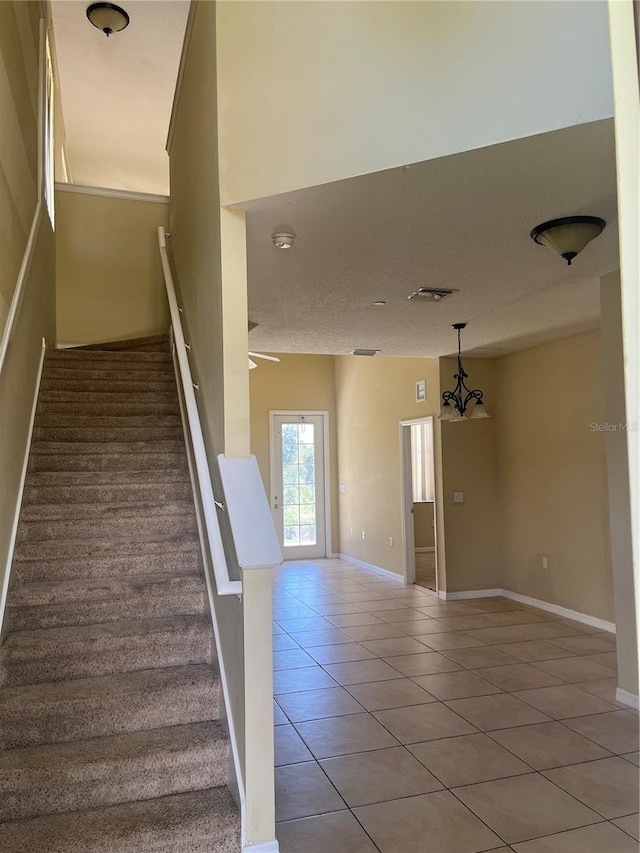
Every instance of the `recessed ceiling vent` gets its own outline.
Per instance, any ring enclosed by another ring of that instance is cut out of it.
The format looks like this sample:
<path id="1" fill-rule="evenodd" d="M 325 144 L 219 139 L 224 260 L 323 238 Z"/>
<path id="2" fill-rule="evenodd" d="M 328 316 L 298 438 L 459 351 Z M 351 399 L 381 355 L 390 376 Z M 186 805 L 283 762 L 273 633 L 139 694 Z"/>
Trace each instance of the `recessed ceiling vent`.
<path id="1" fill-rule="evenodd" d="M 370 357 L 375 355 L 381 351 L 378 349 L 354 349 L 352 352 L 353 355 L 360 356 L 366 356 Z"/>
<path id="2" fill-rule="evenodd" d="M 431 302 L 439 302 L 455 291 L 447 289 L 420 288 L 408 296 L 407 299 L 412 300 L 416 299 L 419 300 Z"/>

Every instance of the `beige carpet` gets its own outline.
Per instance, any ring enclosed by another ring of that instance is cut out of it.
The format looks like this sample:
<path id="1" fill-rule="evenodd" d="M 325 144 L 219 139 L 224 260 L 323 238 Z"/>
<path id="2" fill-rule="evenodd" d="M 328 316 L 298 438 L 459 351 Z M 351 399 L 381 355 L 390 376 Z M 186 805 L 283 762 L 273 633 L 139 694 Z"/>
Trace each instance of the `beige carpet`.
<path id="1" fill-rule="evenodd" d="M 436 575 L 435 552 L 416 552 L 415 556 L 416 568 L 416 584 L 434 591 L 436 590 Z"/>

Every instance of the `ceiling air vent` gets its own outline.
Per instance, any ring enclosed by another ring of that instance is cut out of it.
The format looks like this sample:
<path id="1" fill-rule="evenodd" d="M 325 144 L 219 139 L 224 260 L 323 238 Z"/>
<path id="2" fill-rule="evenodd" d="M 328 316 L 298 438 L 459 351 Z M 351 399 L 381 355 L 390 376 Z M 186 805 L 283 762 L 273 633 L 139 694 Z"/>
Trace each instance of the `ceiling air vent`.
<path id="1" fill-rule="evenodd" d="M 368 356 L 370 357 L 375 355 L 381 351 L 378 349 L 354 349 L 352 352 L 353 355 L 360 356 Z"/>
<path id="2" fill-rule="evenodd" d="M 424 288 L 420 288 L 408 296 L 407 299 L 411 300 L 416 299 L 431 302 L 437 302 L 441 301 L 455 291 L 447 289 Z"/>

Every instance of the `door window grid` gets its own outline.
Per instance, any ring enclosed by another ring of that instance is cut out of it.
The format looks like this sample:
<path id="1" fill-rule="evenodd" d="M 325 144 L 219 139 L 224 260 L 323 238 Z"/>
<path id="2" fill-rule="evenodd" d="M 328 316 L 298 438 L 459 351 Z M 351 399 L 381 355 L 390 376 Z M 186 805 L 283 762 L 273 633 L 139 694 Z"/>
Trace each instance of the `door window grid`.
<path id="1" fill-rule="evenodd" d="M 284 547 L 315 545 L 317 541 L 316 528 L 315 479 L 315 428 L 313 424 L 301 423 L 291 423 L 282 425 L 281 439 L 283 486 L 282 504 L 283 510 Z"/>

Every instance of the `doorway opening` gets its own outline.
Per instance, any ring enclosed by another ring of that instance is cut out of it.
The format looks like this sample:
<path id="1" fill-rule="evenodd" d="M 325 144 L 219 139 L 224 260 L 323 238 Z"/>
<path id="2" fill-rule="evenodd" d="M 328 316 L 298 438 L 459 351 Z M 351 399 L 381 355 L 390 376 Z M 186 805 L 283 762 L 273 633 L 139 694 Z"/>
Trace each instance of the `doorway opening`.
<path id="1" fill-rule="evenodd" d="M 295 412 L 271 411 L 270 416 L 270 475 L 271 507 L 276 529 L 285 560 L 295 560 L 330 556 L 331 542 L 328 475 L 329 467 L 328 426 L 328 412 L 309 411 Z"/>
<path id="2" fill-rule="evenodd" d="M 405 583 L 416 584 L 438 595 L 437 525 L 436 520 L 434 434 L 433 417 L 407 421 L 400 423 L 403 479 L 402 502 L 405 566 Z"/>

